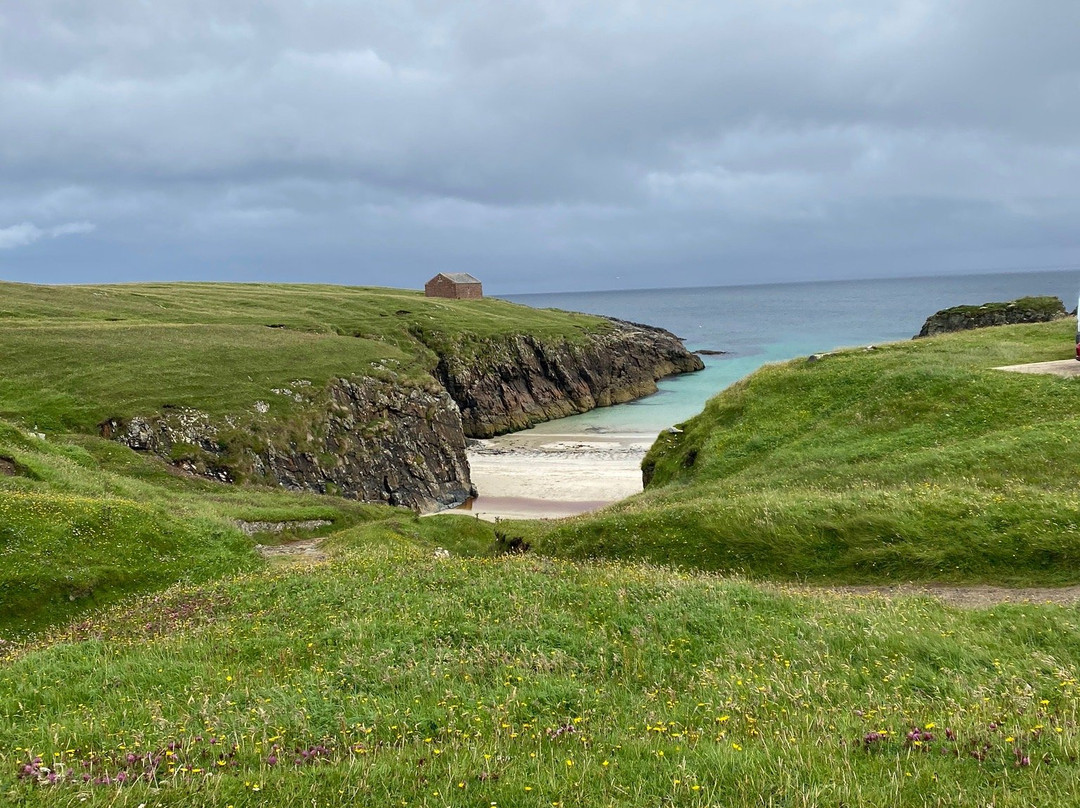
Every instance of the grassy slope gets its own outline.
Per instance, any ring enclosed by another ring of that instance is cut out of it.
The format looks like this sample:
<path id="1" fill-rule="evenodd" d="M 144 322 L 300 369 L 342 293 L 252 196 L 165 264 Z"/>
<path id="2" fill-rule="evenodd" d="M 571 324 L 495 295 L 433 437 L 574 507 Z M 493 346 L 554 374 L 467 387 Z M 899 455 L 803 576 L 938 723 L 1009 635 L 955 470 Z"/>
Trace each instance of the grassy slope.
<path id="1" fill-rule="evenodd" d="M 960 305 L 945 309 L 937 312 L 937 316 L 959 314 L 974 316 L 991 312 L 1001 312 L 1011 309 L 1019 309 L 1029 312 L 1041 314 L 1048 317 L 1062 316 L 1064 309 L 1060 299 L 1052 296 L 1022 297 L 1014 301 L 1000 302 L 991 302 L 979 305 Z"/>
<path id="2" fill-rule="evenodd" d="M 0 477 L 0 637 L 47 625 L 132 593 L 166 586 L 178 580 L 198 581 L 257 566 L 252 540 L 238 531 L 233 520 L 287 521 L 322 519 L 335 523 L 323 532 L 398 513 L 395 509 L 364 505 L 346 500 L 251 487 L 240 487 L 175 475 L 159 461 L 141 456 L 116 444 L 89 436 L 42 440 L 0 421 L 0 456 L 14 462 L 16 475 Z M 281 537 L 259 536 L 255 539 L 270 544 Z"/>
<path id="3" fill-rule="evenodd" d="M 595 515 L 536 530 L 543 550 L 579 557 L 598 555 L 744 572 L 757 576 L 855 581 L 917 580 L 1061 583 L 1080 580 L 1080 500 L 1075 471 L 1080 468 L 1080 380 L 999 372 L 993 366 L 1068 357 L 1072 351 L 1074 323 L 1060 321 L 1041 325 L 1002 327 L 831 355 L 814 364 L 801 360 L 765 368 L 711 400 L 703 413 L 684 425 L 683 435 L 662 435 L 645 461 L 656 466 L 654 482 L 646 492 Z"/>
<path id="4" fill-rule="evenodd" d="M 541 337 L 574 339 L 607 328 L 604 319 L 525 307 L 493 299 L 474 301 L 430 300 L 418 292 L 388 289 L 305 285 L 219 284 L 182 283 L 52 287 L 0 283 L 0 349 L 5 357 L 5 371 L 0 382 L 0 417 L 46 431 L 93 431 L 105 418 L 154 413 L 165 404 L 193 406 L 218 415 L 249 409 L 257 399 L 269 401 L 274 411 L 289 412 L 290 398 L 272 393 L 301 378 L 319 386 L 335 376 L 366 375 L 412 380 L 424 379 L 437 360 L 427 345 L 461 341 L 467 334 L 484 337 L 525 332 Z"/>
<path id="5" fill-rule="evenodd" d="M 272 392 L 304 379 L 316 389 L 335 376 L 368 375 L 408 381 L 425 380 L 437 360 L 426 344 L 527 331 L 538 336 L 574 340 L 607 326 L 600 318 L 531 309 L 492 299 L 477 301 L 427 300 L 421 293 L 395 290 L 296 285 L 165 284 L 71 287 L 0 284 L 0 349 L 5 359 L 0 387 L 0 456 L 18 465 L 20 473 L 0 481 L 0 636 L 46 624 L 132 592 L 163 586 L 182 578 L 200 580 L 255 565 L 252 543 L 230 521 L 237 518 L 270 520 L 331 519 L 336 529 L 393 512 L 332 498 L 294 495 L 282 491 L 230 487 L 173 476 L 159 463 L 93 437 L 104 419 L 154 413 L 166 405 L 187 405 L 218 415 L 250 411 L 258 399 L 271 403 L 271 417 L 288 421 L 293 398 Z M 27 430 L 48 433 L 47 442 L 28 435 Z"/>
<path id="6" fill-rule="evenodd" d="M 161 464 L 89 435 L 41 440 L 3 424 L 0 448 L 20 473 L 0 478 L 0 503 L 24 509 L 10 521 L 3 582 L 47 567 L 65 575 L 101 568 L 129 576 L 117 586 L 105 577 L 101 599 L 187 577 L 168 591 L 135 597 L 44 637 L 0 647 L 0 799 L 11 805 L 169 806 L 490 805 L 1057 805 L 1075 803 L 1080 747 L 1078 608 L 1011 606 L 967 614 L 928 601 L 808 595 L 736 579 L 617 563 L 579 563 L 538 558 L 441 558 L 436 546 L 483 554 L 491 547 L 491 527 L 470 519 L 419 519 L 401 511 L 176 477 Z M 959 577 L 1069 577 L 1031 564 L 1032 545 L 1052 554 L 1072 552 L 1067 527 L 1077 507 L 1069 492 L 1071 382 L 986 372 L 986 365 L 1063 356 L 1061 325 L 970 334 L 767 370 L 714 400 L 675 446 L 656 448 L 657 489 L 595 517 L 570 521 L 548 536 L 548 548 L 729 566 L 733 545 L 756 574 L 791 575 L 789 554 L 821 575 L 869 574 L 850 559 L 894 557 L 898 570 L 920 572 L 928 551 L 954 553 L 964 566 Z M 274 567 L 257 562 L 227 519 L 334 518 L 328 565 Z M 84 604 L 57 593 L 37 615 L 55 621 Z M 37 784 L 43 766 L 62 774 L 57 785 Z M 968 538 L 1011 540 L 1011 547 L 971 545 Z M 147 774 L 149 760 L 159 761 L 149 782 L 115 783 Z"/>
<path id="7" fill-rule="evenodd" d="M 0 668 L 0 786 L 9 804 L 146 806 L 511 805 L 1062 805 L 1075 801 L 1080 741 L 1076 692 L 1080 659 L 1076 609 L 1030 606 L 963 614 L 928 600 L 806 596 L 703 575 L 616 564 L 584 565 L 540 559 L 438 559 L 423 535 L 438 520 L 417 520 L 398 530 L 386 523 L 339 534 L 332 564 L 259 572 L 136 601 L 28 647 L 12 648 Z M 39 786 L 15 776 L 37 756 L 62 775 L 74 771 L 75 782 Z M 138 779 L 159 759 L 150 781 L 117 786 L 114 778 Z M 112 784 L 81 784 L 83 773 Z"/>

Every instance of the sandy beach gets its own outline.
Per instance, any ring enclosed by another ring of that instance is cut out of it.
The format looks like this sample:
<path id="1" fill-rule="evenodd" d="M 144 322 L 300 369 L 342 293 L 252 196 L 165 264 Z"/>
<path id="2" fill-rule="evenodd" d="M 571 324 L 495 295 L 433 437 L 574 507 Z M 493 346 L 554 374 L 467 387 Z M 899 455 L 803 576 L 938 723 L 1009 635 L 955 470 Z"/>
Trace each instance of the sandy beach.
<path id="1" fill-rule="evenodd" d="M 460 508 L 441 512 L 445 514 L 475 516 L 487 520 L 502 518 L 528 519 L 565 517 L 593 510 L 642 490 L 640 463 L 656 435 L 650 434 L 565 434 L 527 430 L 491 439 L 470 441 L 468 457 L 479 496 Z"/>

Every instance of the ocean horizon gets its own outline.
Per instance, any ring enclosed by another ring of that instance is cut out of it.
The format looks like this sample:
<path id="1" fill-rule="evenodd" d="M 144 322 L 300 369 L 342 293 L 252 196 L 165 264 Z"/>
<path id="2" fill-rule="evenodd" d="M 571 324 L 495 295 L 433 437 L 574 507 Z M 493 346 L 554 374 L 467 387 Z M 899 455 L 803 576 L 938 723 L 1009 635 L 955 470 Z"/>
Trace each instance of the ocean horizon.
<path id="1" fill-rule="evenodd" d="M 539 308 L 555 308 L 604 315 L 665 328 L 683 339 L 689 350 L 725 351 L 719 356 L 702 355 L 706 370 L 660 381 L 658 394 L 630 403 L 599 409 L 533 427 L 539 432 L 579 434 L 602 433 L 652 434 L 696 415 L 710 397 L 766 364 L 836 349 L 911 339 L 934 312 L 953 306 L 1011 300 L 1024 296 L 1051 295 L 1061 298 L 1068 310 L 1075 308 L 1080 287 L 1080 270 L 993 273 L 953 276 L 841 281 L 812 281 L 772 284 L 500 295 L 504 299 Z"/>

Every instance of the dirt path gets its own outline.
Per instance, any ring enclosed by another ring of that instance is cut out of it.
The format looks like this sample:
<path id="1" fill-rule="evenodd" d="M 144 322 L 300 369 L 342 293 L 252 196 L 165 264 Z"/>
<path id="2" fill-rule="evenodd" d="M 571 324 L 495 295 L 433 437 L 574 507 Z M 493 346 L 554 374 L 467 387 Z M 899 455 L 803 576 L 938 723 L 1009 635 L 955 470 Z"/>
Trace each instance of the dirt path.
<path id="1" fill-rule="evenodd" d="M 1072 377 L 1080 375 L 1080 361 L 1072 359 L 1032 363 L 998 367 L 994 369 L 1006 371 L 1033 374 L 1048 374 L 1066 377 Z"/>
<path id="2" fill-rule="evenodd" d="M 327 559 L 327 554 L 320 549 L 321 539 L 314 538 L 294 541 L 276 545 L 256 545 L 255 549 L 262 557 L 272 560 L 305 563 L 314 563 L 323 561 Z"/>
<path id="3" fill-rule="evenodd" d="M 889 597 L 927 596 L 936 598 L 947 604 L 967 608 L 985 608 L 1005 603 L 1024 604 L 1052 604 L 1067 605 L 1080 602 L 1080 586 L 1013 588 L 984 585 L 958 586 L 946 585 L 923 585 L 905 584 L 893 586 L 864 586 L 804 587 L 803 591 L 835 592 L 847 594 L 866 595 L 874 594 Z"/>

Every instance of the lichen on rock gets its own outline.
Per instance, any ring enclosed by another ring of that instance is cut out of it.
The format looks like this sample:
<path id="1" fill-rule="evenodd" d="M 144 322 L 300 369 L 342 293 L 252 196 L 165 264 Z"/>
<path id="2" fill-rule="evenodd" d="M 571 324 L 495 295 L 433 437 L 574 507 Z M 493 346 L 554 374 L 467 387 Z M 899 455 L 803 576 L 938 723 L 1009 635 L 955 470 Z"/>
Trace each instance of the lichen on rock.
<path id="1" fill-rule="evenodd" d="M 1045 322 L 1067 316 L 1067 312 L 1060 298 L 1050 296 L 1020 298 L 1010 302 L 994 302 L 977 305 L 956 306 L 936 312 L 927 319 L 916 338 L 933 336 L 938 334 L 1000 325 Z"/>

